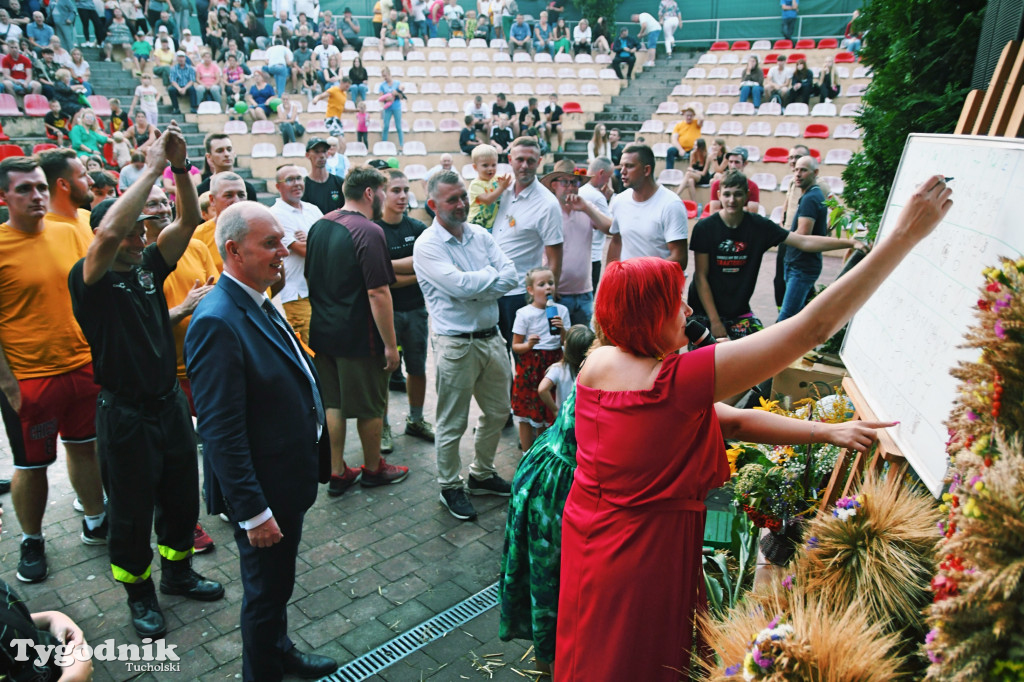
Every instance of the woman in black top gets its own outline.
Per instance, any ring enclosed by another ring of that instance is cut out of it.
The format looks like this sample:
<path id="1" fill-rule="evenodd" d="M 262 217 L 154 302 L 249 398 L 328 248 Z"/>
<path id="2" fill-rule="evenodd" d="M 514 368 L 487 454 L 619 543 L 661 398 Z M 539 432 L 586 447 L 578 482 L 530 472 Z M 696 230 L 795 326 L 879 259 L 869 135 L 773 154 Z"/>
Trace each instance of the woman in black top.
<path id="1" fill-rule="evenodd" d="M 795 102 L 809 103 L 813 82 L 813 73 L 807 66 L 805 59 L 799 59 L 796 63 L 796 68 L 791 80 L 791 86 L 788 98 L 787 105 Z"/>
<path id="2" fill-rule="evenodd" d="M 592 28 L 592 44 L 593 48 L 599 54 L 606 54 L 610 52 L 610 45 L 608 29 L 603 16 L 597 18 Z"/>
<path id="3" fill-rule="evenodd" d="M 368 92 L 368 87 L 366 83 L 368 76 L 367 72 L 362 63 L 361 58 L 357 56 L 353 60 L 348 76 L 351 82 L 349 93 L 354 104 L 366 99 Z"/>
<path id="4" fill-rule="evenodd" d="M 265 49 L 269 43 L 267 31 L 264 25 L 261 17 L 257 17 L 254 13 L 250 13 L 247 17 L 245 25 L 245 34 L 244 38 L 246 51 L 250 54 L 254 48 L 254 45 L 260 49 Z"/>

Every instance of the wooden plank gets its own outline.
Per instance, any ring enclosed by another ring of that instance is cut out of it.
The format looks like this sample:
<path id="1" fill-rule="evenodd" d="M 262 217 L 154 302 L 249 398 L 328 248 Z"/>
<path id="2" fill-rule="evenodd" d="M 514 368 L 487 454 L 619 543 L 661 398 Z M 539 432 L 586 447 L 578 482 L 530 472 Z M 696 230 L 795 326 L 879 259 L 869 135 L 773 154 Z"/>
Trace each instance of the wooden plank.
<path id="1" fill-rule="evenodd" d="M 984 91 L 980 90 L 972 90 L 967 96 L 959 119 L 953 134 L 960 135 L 968 135 L 973 128 L 979 114 L 984 95 Z"/>
<path id="2" fill-rule="evenodd" d="M 1024 83 L 1024 49 L 1020 49 L 1018 43 L 1018 49 L 998 103 L 988 135 L 993 136 L 1005 136 L 1010 123 L 1011 117 L 1021 96 L 1021 88 Z"/>
<path id="3" fill-rule="evenodd" d="M 986 135 L 994 117 L 995 112 L 1006 84 L 1015 59 L 1020 48 L 1020 43 L 1016 41 L 1009 41 L 1004 47 L 996 68 L 990 81 L 989 87 L 984 96 L 979 113 L 970 134 L 979 135 Z"/>

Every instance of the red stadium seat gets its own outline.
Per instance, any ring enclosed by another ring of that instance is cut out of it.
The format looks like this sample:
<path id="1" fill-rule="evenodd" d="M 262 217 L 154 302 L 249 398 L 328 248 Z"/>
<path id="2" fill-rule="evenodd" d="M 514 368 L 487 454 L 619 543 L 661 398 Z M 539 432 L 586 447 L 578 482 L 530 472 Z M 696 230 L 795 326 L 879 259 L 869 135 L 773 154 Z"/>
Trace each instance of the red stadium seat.
<path id="1" fill-rule="evenodd" d="M 731 50 L 736 51 L 745 51 L 751 49 L 751 45 L 749 41 L 743 40 L 738 40 L 733 43 Z"/>
<path id="2" fill-rule="evenodd" d="M 830 134 L 829 126 L 822 124 L 809 124 L 804 131 L 804 138 L 814 138 L 827 139 Z"/>
<path id="3" fill-rule="evenodd" d="M 835 64 L 846 63 L 853 63 L 856 61 L 856 57 L 853 53 L 848 51 L 844 51 L 839 53 L 835 55 L 834 62 Z"/>
<path id="4" fill-rule="evenodd" d="M 29 94 L 24 97 L 24 108 L 27 115 L 35 117 L 44 117 L 49 111 L 49 102 L 43 95 Z"/>
<path id="5" fill-rule="evenodd" d="M 779 57 L 778 53 L 770 53 L 766 55 L 762 61 L 763 64 L 767 65 L 774 64 L 778 62 L 778 57 Z"/>
<path id="6" fill-rule="evenodd" d="M 21 146 L 14 144 L 4 144 L 0 146 L 0 159 L 6 159 L 4 158 L 26 156 Z"/>
<path id="7" fill-rule="evenodd" d="M 92 95 L 87 97 L 91 108 L 92 108 L 96 115 L 100 117 L 108 117 L 112 115 L 112 111 L 109 102 L 108 98 L 102 95 Z"/>
<path id="8" fill-rule="evenodd" d="M 818 49 L 838 49 L 838 40 L 835 38 L 822 38 L 818 44 Z"/>
<path id="9" fill-rule="evenodd" d="M 794 52 L 788 56 L 787 61 L 788 64 L 792 64 L 800 60 L 806 60 L 806 54 L 802 53 Z"/>
<path id="10" fill-rule="evenodd" d="M 763 163 L 788 163 L 788 149 L 781 147 L 770 147 L 765 151 L 761 161 Z"/>
<path id="11" fill-rule="evenodd" d="M 687 211 L 687 216 L 689 219 L 693 219 L 697 217 L 698 213 L 698 207 L 697 203 L 691 200 L 682 200 L 685 206 Z"/>
<path id="12" fill-rule="evenodd" d="M 703 218 L 709 217 L 711 213 L 710 206 L 710 201 L 709 203 L 705 205 L 702 213 L 700 217 Z"/>
<path id="13" fill-rule="evenodd" d="M 49 143 L 39 143 L 34 146 L 32 150 L 33 155 L 46 150 L 58 148 L 58 145 L 53 144 Z"/>
<path id="14" fill-rule="evenodd" d="M 793 42 L 790 40 L 783 39 L 775 42 L 773 48 L 776 50 L 793 49 Z"/>
<path id="15" fill-rule="evenodd" d="M 808 49 L 815 49 L 815 41 L 812 39 L 799 39 L 795 44 L 795 49 L 805 50 Z"/>
<path id="16" fill-rule="evenodd" d="M 562 105 L 563 113 L 568 114 L 582 114 L 583 110 L 581 106 L 578 102 L 568 101 Z"/>
<path id="17" fill-rule="evenodd" d="M 815 159 L 819 164 L 822 163 L 822 158 L 821 154 L 819 150 L 814 148 L 809 149 L 811 157 Z"/>
<path id="18" fill-rule="evenodd" d="M 3 129 L 1 124 L 0 126 L 0 141 L 5 141 L 10 140 L 10 137 L 3 132 Z"/>
<path id="19" fill-rule="evenodd" d="M 711 44 L 710 51 L 725 51 L 729 49 L 729 43 L 726 41 L 716 41 Z"/>

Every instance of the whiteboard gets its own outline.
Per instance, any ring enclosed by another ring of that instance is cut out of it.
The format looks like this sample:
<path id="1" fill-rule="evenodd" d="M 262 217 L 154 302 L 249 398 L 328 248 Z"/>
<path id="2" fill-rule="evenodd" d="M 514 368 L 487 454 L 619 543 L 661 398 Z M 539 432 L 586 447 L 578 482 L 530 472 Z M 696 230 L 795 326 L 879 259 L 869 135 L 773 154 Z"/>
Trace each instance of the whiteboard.
<path id="1" fill-rule="evenodd" d="M 948 372 L 960 361 L 976 361 L 978 350 L 959 348 L 969 327 L 976 323 L 974 312 L 984 267 L 997 265 L 1001 256 L 1019 259 L 1024 251 L 1024 140 L 1005 138 L 912 134 L 908 139 L 878 234 L 881 242 L 891 233 L 900 211 L 919 183 L 936 173 L 951 176 L 954 206 L 933 233 L 916 247 L 853 318 L 840 355 L 868 403 L 880 419 L 902 422 L 888 431 L 912 467 L 934 496 L 939 497 L 948 465 L 945 445 L 949 437 L 944 423 L 951 412 L 958 383 Z"/>

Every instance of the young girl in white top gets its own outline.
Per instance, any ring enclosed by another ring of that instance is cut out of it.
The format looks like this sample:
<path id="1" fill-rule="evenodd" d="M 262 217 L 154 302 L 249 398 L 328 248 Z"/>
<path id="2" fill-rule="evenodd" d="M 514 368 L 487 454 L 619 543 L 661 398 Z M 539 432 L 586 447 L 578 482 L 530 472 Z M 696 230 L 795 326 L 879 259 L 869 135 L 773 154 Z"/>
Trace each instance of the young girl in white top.
<path id="1" fill-rule="evenodd" d="M 572 391 L 575 380 L 586 354 L 594 340 L 595 334 L 586 324 L 572 325 L 564 334 L 563 359 L 547 368 L 537 392 L 539 397 L 553 414 L 557 414 Z"/>
<path id="2" fill-rule="evenodd" d="M 547 315 L 548 297 L 555 294 L 555 284 L 553 272 L 548 268 L 533 268 L 526 273 L 525 284 L 530 303 L 517 311 L 512 329 L 513 335 L 512 350 L 519 355 L 512 391 L 512 409 L 515 421 L 519 424 L 520 444 L 524 452 L 532 445 L 539 432 L 551 424 L 555 415 L 539 397 L 537 391 L 546 369 L 562 359 L 563 320 L 567 320 L 569 316 L 567 308 L 554 302 L 555 316 L 549 319 Z"/>

